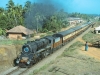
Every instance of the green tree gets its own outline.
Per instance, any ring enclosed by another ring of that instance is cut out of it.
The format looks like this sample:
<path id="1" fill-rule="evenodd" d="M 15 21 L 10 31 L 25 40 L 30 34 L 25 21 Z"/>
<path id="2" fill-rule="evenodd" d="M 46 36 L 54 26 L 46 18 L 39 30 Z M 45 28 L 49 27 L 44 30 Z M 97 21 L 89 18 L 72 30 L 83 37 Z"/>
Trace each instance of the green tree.
<path id="1" fill-rule="evenodd" d="M 24 18 L 23 13 L 24 11 L 22 5 L 17 4 L 16 6 L 13 1 L 14 0 L 9 0 L 8 3 L 7 5 L 6 3 L 7 9 L 5 12 L 5 13 L 7 17 L 8 21 L 7 26 L 8 24 L 8 29 L 9 29 L 18 25 L 23 25 L 24 23 L 23 24 Z"/>
<path id="2" fill-rule="evenodd" d="M 16 26 L 17 24 L 17 20 L 15 14 L 17 12 L 13 11 L 15 10 L 15 5 L 13 1 L 11 0 L 9 0 L 8 3 L 7 5 L 6 3 L 7 8 L 7 12 L 6 13 L 8 18 L 11 25 Z"/>
<path id="3" fill-rule="evenodd" d="M 56 16 L 52 16 L 47 20 L 46 20 L 44 25 L 43 28 L 49 30 L 50 31 L 51 29 L 54 33 L 55 32 L 59 31 L 61 27 L 60 26 L 58 20 L 57 22 L 57 17 Z"/>
<path id="4" fill-rule="evenodd" d="M 7 27 L 7 17 L 4 15 L 0 15 L 0 28 L 2 29 L 6 29 Z"/>
<path id="5" fill-rule="evenodd" d="M 0 27 L 0 35 L 2 35 L 3 31 Z"/>
<path id="6" fill-rule="evenodd" d="M 100 22 L 100 18 L 99 16 L 99 20 Z"/>
<path id="7" fill-rule="evenodd" d="M 27 12 L 31 7 L 31 2 L 29 1 L 28 0 L 25 4 L 24 8 L 24 12 Z"/>

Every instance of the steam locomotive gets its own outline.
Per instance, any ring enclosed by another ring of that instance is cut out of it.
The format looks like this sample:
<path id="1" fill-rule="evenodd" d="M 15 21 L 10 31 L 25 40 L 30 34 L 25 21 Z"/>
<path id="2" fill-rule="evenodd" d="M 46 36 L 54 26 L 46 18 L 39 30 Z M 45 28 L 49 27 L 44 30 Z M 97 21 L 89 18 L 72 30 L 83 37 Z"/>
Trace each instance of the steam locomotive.
<path id="1" fill-rule="evenodd" d="M 27 41 L 27 43 L 25 43 L 22 47 L 22 51 L 19 57 L 17 57 L 17 60 L 16 58 L 15 64 L 21 67 L 30 66 L 31 66 L 36 63 L 40 60 L 44 58 L 53 53 L 53 52 L 59 48 L 60 48 L 71 41 L 72 40 L 86 30 L 92 25 L 94 24 L 91 22 L 89 22 L 82 25 L 78 26 L 77 26 L 61 32 L 59 32 L 50 36 L 48 36 L 38 39 L 34 41 Z"/>

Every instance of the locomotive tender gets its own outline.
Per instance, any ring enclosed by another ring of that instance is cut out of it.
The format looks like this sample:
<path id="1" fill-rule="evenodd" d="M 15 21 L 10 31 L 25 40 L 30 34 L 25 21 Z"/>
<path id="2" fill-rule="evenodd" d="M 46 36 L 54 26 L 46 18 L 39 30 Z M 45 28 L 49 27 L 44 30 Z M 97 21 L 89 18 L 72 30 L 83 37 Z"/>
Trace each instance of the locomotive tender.
<path id="1" fill-rule="evenodd" d="M 47 36 L 37 40 L 33 41 L 27 41 L 27 43 L 25 43 L 22 47 L 22 51 L 19 57 L 16 59 L 15 64 L 21 67 L 30 66 L 31 66 L 36 63 L 40 60 L 47 56 L 51 54 L 56 50 L 59 48 L 60 48 L 64 45 L 68 43 L 68 42 L 72 40 L 86 30 L 92 25 L 94 24 L 92 22 L 88 22 L 88 23 L 78 26 L 74 27 L 64 31 L 54 34 L 50 36 Z"/>

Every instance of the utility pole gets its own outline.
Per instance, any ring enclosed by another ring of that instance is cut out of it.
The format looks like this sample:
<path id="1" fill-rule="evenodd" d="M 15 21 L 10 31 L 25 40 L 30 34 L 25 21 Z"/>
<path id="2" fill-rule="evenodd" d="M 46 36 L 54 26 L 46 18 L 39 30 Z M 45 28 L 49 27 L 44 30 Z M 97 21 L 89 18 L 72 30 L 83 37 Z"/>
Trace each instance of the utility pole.
<path id="1" fill-rule="evenodd" d="M 37 22 L 37 34 L 38 32 L 38 17 L 36 18 Z"/>
<path id="2" fill-rule="evenodd" d="M 37 22 L 37 28 L 36 29 L 38 34 L 38 24 L 40 17 L 41 16 L 37 14 L 35 17 Z"/>

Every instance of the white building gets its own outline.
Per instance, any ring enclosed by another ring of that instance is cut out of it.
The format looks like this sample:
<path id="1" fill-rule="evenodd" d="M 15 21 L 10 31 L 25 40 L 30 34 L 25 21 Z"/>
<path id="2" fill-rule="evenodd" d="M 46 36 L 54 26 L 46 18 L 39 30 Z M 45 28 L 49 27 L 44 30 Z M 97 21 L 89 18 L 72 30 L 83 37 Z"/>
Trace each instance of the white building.
<path id="1" fill-rule="evenodd" d="M 94 31 L 96 34 L 100 34 L 100 25 L 98 28 L 97 26 L 94 30 Z"/>

